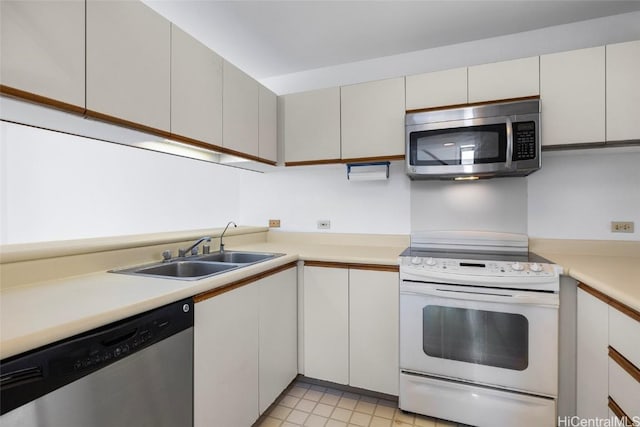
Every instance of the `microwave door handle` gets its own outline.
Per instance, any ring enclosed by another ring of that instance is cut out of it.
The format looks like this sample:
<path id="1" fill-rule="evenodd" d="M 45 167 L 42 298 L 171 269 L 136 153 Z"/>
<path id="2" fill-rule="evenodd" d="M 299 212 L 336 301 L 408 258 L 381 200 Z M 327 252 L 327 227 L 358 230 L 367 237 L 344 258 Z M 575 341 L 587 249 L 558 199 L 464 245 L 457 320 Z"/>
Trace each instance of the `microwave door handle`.
<path id="1" fill-rule="evenodd" d="M 413 287 L 409 290 L 401 290 L 401 295 L 433 296 L 450 299 L 473 301 L 486 302 L 516 304 L 531 305 L 555 307 L 559 306 L 557 294 L 549 294 L 541 293 L 540 295 L 518 294 L 495 294 L 479 292 L 458 291 L 454 290 L 432 289 L 414 289 L 417 287 Z"/>
<path id="2" fill-rule="evenodd" d="M 506 166 L 509 171 L 512 167 L 513 147 L 513 127 L 511 119 L 509 116 L 505 117 L 506 127 L 506 136 L 507 140 L 506 155 Z"/>

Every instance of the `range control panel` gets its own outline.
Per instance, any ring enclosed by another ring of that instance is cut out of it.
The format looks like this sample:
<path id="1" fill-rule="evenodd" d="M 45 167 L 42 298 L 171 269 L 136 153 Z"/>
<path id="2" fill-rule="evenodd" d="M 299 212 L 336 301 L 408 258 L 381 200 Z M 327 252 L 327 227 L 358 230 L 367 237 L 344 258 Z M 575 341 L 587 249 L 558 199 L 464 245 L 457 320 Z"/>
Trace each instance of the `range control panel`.
<path id="1" fill-rule="evenodd" d="M 528 121 L 524 122 L 517 122 L 513 123 L 513 148 L 512 161 L 535 159 L 537 151 L 536 146 L 536 125 L 534 121 Z"/>
<path id="2" fill-rule="evenodd" d="M 426 257 L 403 257 L 401 259 L 401 268 L 409 268 L 415 271 L 448 273 L 461 275 L 478 276 L 509 277 L 553 277 L 558 275 L 553 265 L 541 263 L 517 262 L 493 261 L 481 261 Z"/>

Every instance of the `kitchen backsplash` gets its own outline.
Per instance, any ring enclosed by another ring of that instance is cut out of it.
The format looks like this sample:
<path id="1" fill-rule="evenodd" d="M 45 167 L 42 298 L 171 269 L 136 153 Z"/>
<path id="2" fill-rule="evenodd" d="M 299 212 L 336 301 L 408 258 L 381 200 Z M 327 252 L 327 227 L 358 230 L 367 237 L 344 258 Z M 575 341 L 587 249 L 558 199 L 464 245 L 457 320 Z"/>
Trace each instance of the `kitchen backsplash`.
<path id="1" fill-rule="evenodd" d="M 522 232 L 542 238 L 638 240 L 640 224 L 640 147 L 576 150 L 543 154 L 542 169 L 526 178 L 503 178 L 478 182 L 412 182 L 405 176 L 402 162 L 392 162 L 389 181 L 348 182 L 344 165 L 283 168 L 264 174 L 1 122 L 0 127 L 1 202 L 0 243 L 7 244 L 207 228 L 224 225 L 229 220 L 248 225 L 267 225 L 268 219 L 280 219 L 282 231 L 318 232 L 317 220 L 330 220 L 331 228 L 321 232 L 352 233 L 407 234 L 413 229 L 441 229 L 462 228 Z M 637 231 L 632 234 L 610 233 L 610 220 L 635 221 Z"/>

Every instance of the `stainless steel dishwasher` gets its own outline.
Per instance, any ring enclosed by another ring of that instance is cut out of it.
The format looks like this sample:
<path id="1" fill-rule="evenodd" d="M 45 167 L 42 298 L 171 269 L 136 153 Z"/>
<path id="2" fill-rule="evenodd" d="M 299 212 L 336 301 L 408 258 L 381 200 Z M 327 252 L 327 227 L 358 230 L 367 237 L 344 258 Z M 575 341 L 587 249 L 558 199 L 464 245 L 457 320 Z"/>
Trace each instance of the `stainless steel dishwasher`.
<path id="1" fill-rule="evenodd" d="M 52 344 L 0 362 L 0 423 L 2 427 L 25 426 L 52 427 L 111 427 L 115 426 L 156 427 L 193 426 L 193 303 L 189 298 Z"/>

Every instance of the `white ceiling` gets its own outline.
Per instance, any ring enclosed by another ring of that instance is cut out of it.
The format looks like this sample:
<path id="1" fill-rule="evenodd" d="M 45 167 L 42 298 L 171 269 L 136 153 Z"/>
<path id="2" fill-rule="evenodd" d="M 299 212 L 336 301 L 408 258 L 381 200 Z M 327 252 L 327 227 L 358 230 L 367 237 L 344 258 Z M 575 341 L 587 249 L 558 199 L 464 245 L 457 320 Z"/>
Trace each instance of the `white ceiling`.
<path id="1" fill-rule="evenodd" d="M 551 1 L 512 0 L 508 1 L 460 0 L 407 1 L 401 0 L 371 1 L 292 1 L 144 0 L 148 5 L 256 79 L 262 79 L 331 66 L 461 43 L 640 10 L 640 1 L 555 0 Z"/>

